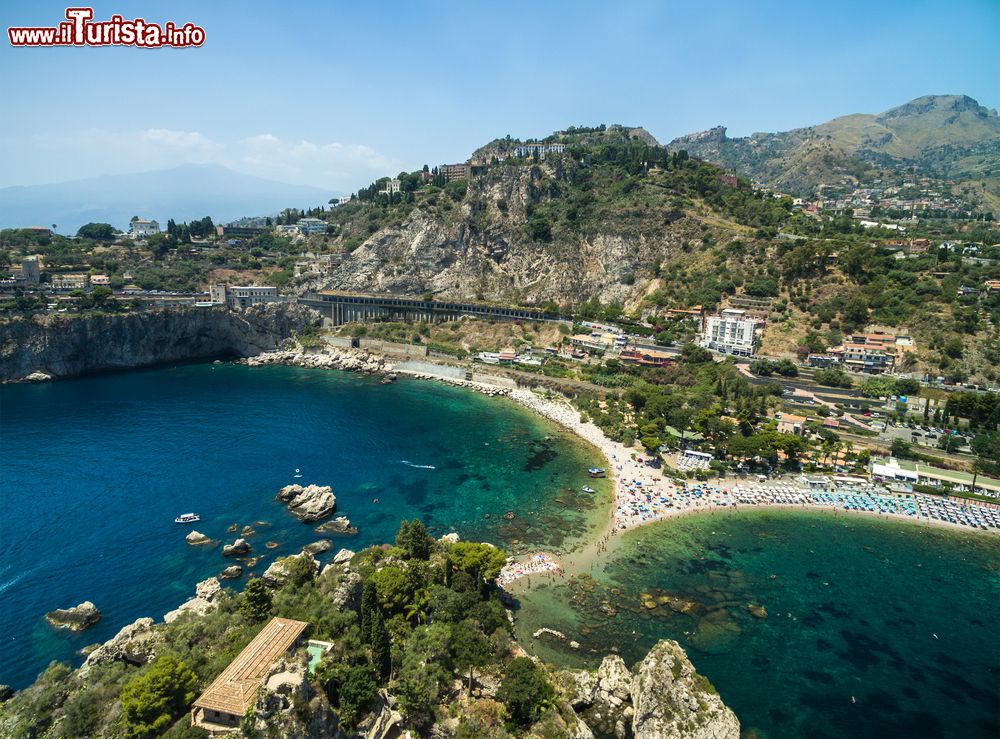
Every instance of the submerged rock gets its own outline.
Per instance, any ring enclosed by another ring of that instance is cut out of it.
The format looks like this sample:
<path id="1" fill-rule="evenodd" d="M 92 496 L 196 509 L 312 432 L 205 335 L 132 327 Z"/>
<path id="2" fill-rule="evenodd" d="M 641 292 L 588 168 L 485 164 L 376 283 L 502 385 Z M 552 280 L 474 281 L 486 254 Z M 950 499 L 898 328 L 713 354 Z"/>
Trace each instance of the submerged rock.
<path id="1" fill-rule="evenodd" d="M 747 604 L 746 609 L 750 613 L 755 617 L 759 619 L 766 619 L 768 615 L 766 608 L 760 605 L 754 604 Z"/>
<path id="2" fill-rule="evenodd" d="M 334 512 L 336 505 L 336 499 L 330 486 L 308 485 L 304 487 L 297 484 L 292 484 L 284 487 L 276 494 L 276 499 L 286 504 L 290 512 L 303 522 L 314 522 L 329 516 Z"/>
<path id="3" fill-rule="evenodd" d="M 74 632 L 81 632 L 96 624 L 101 618 L 101 613 L 91 601 L 85 601 L 79 605 L 68 609 L 56 609 L 45 614 L 45 619 L 53 626 L 57 628 L 64 628 Z"/>

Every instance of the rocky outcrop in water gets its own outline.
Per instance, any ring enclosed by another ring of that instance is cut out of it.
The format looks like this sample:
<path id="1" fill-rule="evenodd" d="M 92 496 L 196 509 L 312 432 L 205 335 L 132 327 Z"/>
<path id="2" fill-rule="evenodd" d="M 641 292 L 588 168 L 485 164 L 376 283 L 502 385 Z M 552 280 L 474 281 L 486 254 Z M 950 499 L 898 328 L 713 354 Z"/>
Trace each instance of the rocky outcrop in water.
<path id="1" fill-rule="evenodd" d="M 239 557 L 244 556 L 251 551 L 251 546 L 244 538 L 237 538 L 233 544 L 227 544 L 223 546 L 223 557 Z"/>
<path id="2" fill-rule="evenodd" d="M 672 640 L 662 640 L 654 646 L 632 674 L 620 656 L 605 657 L 596 673 L 584 671 L 566 671 L 561 674 L 561 683 L 570 705 L 578 712 L 586 724 L 599 735 L 639 739 L 739 739 L 740 724 L 732 710 L 725 706 L 715 689 L 707 679 L 697 673 L 681 646 Z"/>
<path id="3" fill-rule="evenodd" d="M 74 632 L 81 632 L 96 624 L 101 619 L 101 613 L 91 601 L 85 601 L 79 605 L 68 609 L 57 609 L 46 613 L 45 618 L 55 628 L 67 629 Z"/>
<path id="4" fill-rule="evenodd" d="M 336 499 L 330 486 L 320 486 L 311 484 L 304 487 L 296 483 L 282 488 L 276 496 L 276 500 L 286 503 L 290 512 L 303 522 L 314 522 L 329 516 L 334 512 L 336 505 Z"/>
<path id="5" fill-rule="evenodd" d="M 94 313 L 77 315 L 55 314 L 12 318 L 0 321 L 0 382 L 70 377 L 97 371 L 133 368 L 164 363 L 223 356 L 251 356 L 274 349 L 285 339 L 318 321 L 318 313 L 297 304 L 272 303 L 252 307 L 244 311 L 230 311 L 222 307 L 165 309 L 123 314 Z"/>
<path id="6" fill-rule="evenodd" d="M 186 542 L 191 545 L 198 545 L 208 543 L 211 541 L 207 536 L 195 530 L 191 530 L 185 537 Z"/>

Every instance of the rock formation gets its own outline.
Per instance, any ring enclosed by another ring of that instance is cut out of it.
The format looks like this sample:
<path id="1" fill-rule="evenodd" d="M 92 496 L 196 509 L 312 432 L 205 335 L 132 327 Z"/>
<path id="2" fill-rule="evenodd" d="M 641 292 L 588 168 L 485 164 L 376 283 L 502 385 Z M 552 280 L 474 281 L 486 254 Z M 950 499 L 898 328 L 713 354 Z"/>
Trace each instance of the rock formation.
<path id="1" fill-rule="evenodd" d="M 223 546 L 223 557 L 240 557 L 247 554 L 252 550 L 250 545 L 244 538 L 237 538 L 233 544 L 228 544 Z"/>
<path id="2" fill-rule="evenodd" d="M 112 315 L 99 313 L 80 315 L 55 314 L 0 320 L 0 382 L 69 377 L 102 370 L 132 368 L 162 363 L 221 356 L 251 356 L 276 348 L 280 342 L 316 322 L 319 314 L 298 304 L 272 303 L 254 306 L 244 311 L 230 311 L 224 308 L 178 308 Z"/>
<path id="3" fill-rule="evenodd" d="M 315 529 L 316 533 L 323 534 L 352 535 L 357 534 L 357 528 L 352 525 L 349 519 L 345 516 L 338 516 L 319 525 Z"/>
<path id="4" fill-rule="evenodd" d="M 302 550 L 308 552 L 314 555 L 324 553 L 332 549 L 332 544 L 329 540 L 323 539 L 306 545 Z"/>
<path id="5" fill-rule="evenodd" d="M 739 739 L 739 722 L 732 710 L 726 707 L 710 682 L 696 672 L 683 649 L 675 641 L 663 640 L 656 644 L 638 666 L 635 674 L 629 671 L 621 657 L 614 655 L 605 657 L 595 674 L 585 671 L 565 671 L 560 674 L 560 684 L 569 703 L 596 734 L 624 739 Z"/>
<path id="6" fill-rule="evenodd" d="M 278 588 L 288 581 L 291 574 L 290 568 L 296 560 L 304 560 L 308 563 L 313 577 L 320 572 L 320 564 L 310 552 L 304 551 L 298 555 L 292 555 L 275 560 L 261 576 L 267 587 Z"/>
<path id="7" fill-rule="evenodd" d="M 334 512 L 336 505 L 336 499 L 330 486 L 320 486 L 311 484 L 304 487 L 296 483 L 282 488 L 276 496 L 276 500 L 286 503 L 290 512 L 303 522 L 314 522 L 329 516 Z"/>
<path id="8" fill-rule="evenodd" d="M 158 640 L 154 627 L 153 618 L 141 618 L 122 628 L 114 637 L 90 652 L 81 669 L 81 676 L 85 675 L 93 665 L 122 661 L 135 666 L 145 665 L 154 655 Z"/>
<path id="9" fill-rule="evenodd" d="M 232 565 L 223 569 L 218 576 L 220 580 L 226 580 L 237 579 L 243 575 L 243 568 L 239 565 Z"/>
<path id="10" fill-rule="evenodd" d="M 198 545 L 208 543 L 211 541 L 207 536 L 195 530 L 191 530 L 185 537 L 186 542 L 191 545 Z"/>
<path id="11" fill-rule="evenodd" d="M 688 739 L 740 739 L 740 724 L 732 710 L 725 706 L 715 689 L 707 679 L 698 674 L 682 648 L 675 641 L 663 640 L 655 645 L 639 665 L 632 687 L 632 699 L 634 708 L 633 731 L 636 739 L 668 739 L 672 737 Z"/>
<path id="12" fill-rule="evenodd" d="M 53 626 L 57 628 L 64 628 L 74 632 L 82 632 L 95 624 L 101 619 L 101 613 L 91 601 L 85 601 L 79 605 L 68 609 L 56 609 L 45 614 L 45 619 Z"/>
<path id="13" fill-rule="evenodd" d="M 164 622 L 169 624 L 182 614 L 191 612 L 202 615 L 218 607 L 218 600 L 223 593 L 219 580 L 213 577 L 196 584 L 196 596 L 184 603 L 176 609 L 171 611 L 164 615 Z"/>

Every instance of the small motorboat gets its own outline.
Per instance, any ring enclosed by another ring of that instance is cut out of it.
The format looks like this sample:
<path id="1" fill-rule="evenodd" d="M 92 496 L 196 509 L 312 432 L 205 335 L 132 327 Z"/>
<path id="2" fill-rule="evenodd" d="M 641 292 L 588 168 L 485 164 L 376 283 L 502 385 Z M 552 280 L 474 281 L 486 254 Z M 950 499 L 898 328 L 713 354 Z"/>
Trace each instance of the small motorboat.
<path id="1" fill-rule="evenodd" d="M 175 523 L 181 524 L 192 523 L 200 521 L 200 515 L 193 513 L 184 513 L 175 518 Z"/>
<path id="2" fill-rule="evenodd" d="M 582 488 L 582 492 L 587 493 L 594 493 L 597 491 L 589 486 L 585 486 Z"/>
<path id="3" fill-rule="evenodd" d="M 294 473 L 293 478 L 300 478 L 303 476 L 302 475 L 299 468 L 295 468 L 295 475 Z"/>
<path id="4" fill-rule="evenodd" d="M 606 469 L 593 467 L 588 469 L 588 473 L 591 478 L 601 478 L 606 477 Z"/>

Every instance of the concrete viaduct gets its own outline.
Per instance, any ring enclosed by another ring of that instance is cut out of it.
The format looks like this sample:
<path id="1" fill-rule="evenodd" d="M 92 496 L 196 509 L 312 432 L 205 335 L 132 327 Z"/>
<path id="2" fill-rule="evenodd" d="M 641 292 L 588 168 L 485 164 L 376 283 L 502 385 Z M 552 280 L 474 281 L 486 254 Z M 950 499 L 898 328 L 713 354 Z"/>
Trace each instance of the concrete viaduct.
<path id="1" fill-rule="evenodd" d="M 329 291 L 322 291 L 299 299 L 298 303 L 317 310 L 335 326 L 351 322 L 394 321 L 402 320 L 435 322 L 455 320 L 463 316 L 469 316 L 491 320 L 514 321 L 557 321 L 562 320 L 559 316 L 539 310 L 523 308 L 495 306 L 486 304 L 437 301 L 388 295 L 379 296 Z"/>

